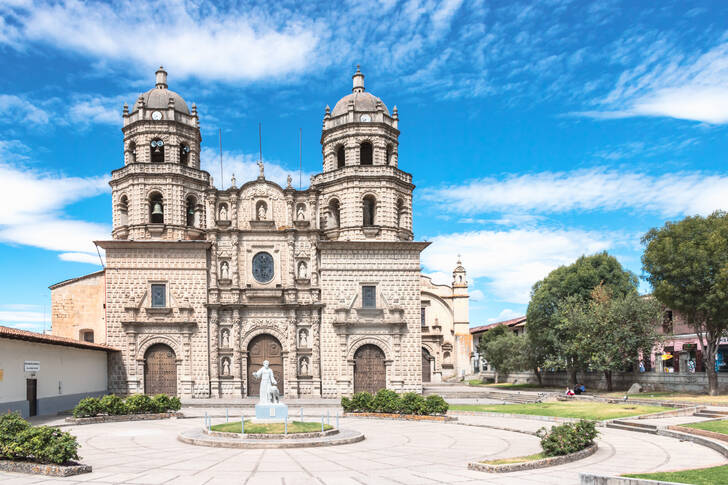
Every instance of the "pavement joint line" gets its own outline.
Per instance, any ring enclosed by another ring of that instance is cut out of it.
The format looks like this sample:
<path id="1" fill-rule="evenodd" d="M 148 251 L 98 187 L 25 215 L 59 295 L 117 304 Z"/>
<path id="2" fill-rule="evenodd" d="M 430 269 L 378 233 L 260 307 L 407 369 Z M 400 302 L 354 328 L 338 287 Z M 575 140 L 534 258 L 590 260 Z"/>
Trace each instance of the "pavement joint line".
<path id="1" fill-rule="evenodd" d="M 283 449 L 285 455 L 298 466 L 310 477 L 316 477 L 306 468 L 295 458 L 293 456 L 289 451 L 288 449 Z"/>
<path id="2" fill-rule="evenodd" d="M 265 455 L 267 450 L 263 449 L 253 469 L 243 483 L 243 485 L 247 485 L 250 479 L 254 476 L 258 469 Z"/>

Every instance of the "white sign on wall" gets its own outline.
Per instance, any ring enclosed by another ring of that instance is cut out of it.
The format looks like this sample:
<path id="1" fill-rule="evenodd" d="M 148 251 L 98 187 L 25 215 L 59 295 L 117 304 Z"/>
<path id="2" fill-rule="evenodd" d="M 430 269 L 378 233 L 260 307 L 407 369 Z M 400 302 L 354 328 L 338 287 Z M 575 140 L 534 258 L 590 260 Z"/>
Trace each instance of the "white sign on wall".
<path id="1" fill-rule="evenodd" d="M 40 362 L 38 361 L 25 361 L 24 364 L 24 368 L 25 372 L 38 372 L 40 369 Z"/>

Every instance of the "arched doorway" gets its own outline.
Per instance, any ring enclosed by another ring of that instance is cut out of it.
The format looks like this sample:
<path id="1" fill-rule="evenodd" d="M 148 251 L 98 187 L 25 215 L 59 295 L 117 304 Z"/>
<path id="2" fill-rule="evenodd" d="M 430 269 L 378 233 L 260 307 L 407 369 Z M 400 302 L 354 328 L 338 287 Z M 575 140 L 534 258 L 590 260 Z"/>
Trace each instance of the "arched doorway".
<path id="1" fill-rule="evenodd" d="M 422 348 L 422 382 L 431 382 L 431 357 L 426 348 Z"/>
<path id="2" fill-rule="evenodd" d="M 146 352 L 145 356 L 144 379 L 145 394 L 152 395 L 162 393 L 172 396 L 177 396 L 177 370 L 176 357 L 174 351 L 168 345 L 162 344 L 153 344 Z"/>
<path id="3" fill-rule="evenodd" d="M 367 344 L 360 347 L 356 352 L 354 356 L 354 393 L 358 392 L 367 391 L 373 394 L 381 389 L 386 388 L 386 379 L 385 356 L 383 351 L 375 345 Z"/>
<path id="4" fill-rule="evenodd" d="M 248 396 L 259 396 L 260 392 L 260 380 L 253 377 L 253 373 L 262 367 L 265 360 L 269 360 L 269 366 L 272 370 L 275 378 L 280 395 L 284 395 L 282 348 L 280 343 L 274 336 L 267 334 L 261 334 L 252 339 L 248 346 L 248 365 L 247 374 Z"/>

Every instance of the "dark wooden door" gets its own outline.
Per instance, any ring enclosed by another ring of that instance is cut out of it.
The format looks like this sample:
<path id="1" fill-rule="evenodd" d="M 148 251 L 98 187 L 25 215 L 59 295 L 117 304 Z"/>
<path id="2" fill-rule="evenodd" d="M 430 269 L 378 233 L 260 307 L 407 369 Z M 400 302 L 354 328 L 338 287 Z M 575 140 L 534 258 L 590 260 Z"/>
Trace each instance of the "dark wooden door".
<path id="1" fill-rule="evenodd" d="M 430 382 L 431 380 L 430 356 L 429 352 L 423 348 L 422 351 L 422 382 Z"/>
<path id="2" fill-rule="evenodd" d="M 152 395 L 162 393 L 172 396 L 177 396 L 177 372 L 176 357 L 173 350 L 169 346 L 162 344 L 155 344 L 148 349 L 145 356 L 145 394 Z"/>
<path id="3" fill-rule="evenodd" d="M 29 404 L 29 416 L 37 416 L 37 379 L 26 379 L 26 398 Z"/>
<path id="4" fill-rule="evenodd" d="M 386 388 L 386 370 L 384 361 L 385 357 L 383 351 L 375 345 L 367 344 L 359 348 L 356 352 L 354 358 L 354 392 L 358 392 L 367 391 L 373 394 L 381 389 Z"/>
<path id="5" fill-rule="evenodd" d="M 282 348 L 278 340 L 274 337 L 268 334 L 263 334 L 254 338 L 250 343 L 248 347 L 248 367 L 247 372 L 248 396 L 259 396 L 260 392 L 260 380 L 253 377 L 253 374 L 262 367 L 265 360 L 269 360 L 269 366 L 272 370 L 275 378 L 280 395 L 284 395 Z"/>

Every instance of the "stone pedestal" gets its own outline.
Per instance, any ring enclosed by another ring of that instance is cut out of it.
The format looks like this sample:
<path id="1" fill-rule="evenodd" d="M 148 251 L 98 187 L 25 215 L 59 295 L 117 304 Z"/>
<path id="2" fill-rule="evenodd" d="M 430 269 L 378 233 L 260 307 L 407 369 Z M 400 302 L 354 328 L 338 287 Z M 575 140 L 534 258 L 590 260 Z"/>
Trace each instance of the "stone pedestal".
<path id="1" fill-rule="evenodd" d="M 255 405 L 256 417 L 256 421 L 284 421 L 288 415 L 288 406 L 282 403 L 270 404 L 259 404 L 261 403 Z"/>

